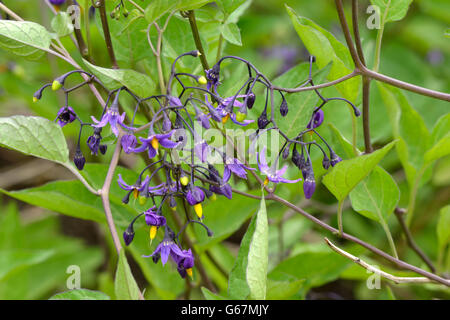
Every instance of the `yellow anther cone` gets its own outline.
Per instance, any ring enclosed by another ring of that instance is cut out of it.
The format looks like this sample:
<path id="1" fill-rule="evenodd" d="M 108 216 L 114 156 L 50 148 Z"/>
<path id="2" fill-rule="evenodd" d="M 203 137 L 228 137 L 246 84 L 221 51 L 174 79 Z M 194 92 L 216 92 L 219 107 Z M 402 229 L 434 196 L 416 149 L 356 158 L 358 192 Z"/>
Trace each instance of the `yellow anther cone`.
<path id="1" fill-rule="evenodd" d="M 264 184 L 265 187 L 269 182 L 269 179 L 266 177 L 263 184 Z"/>
<path id="2" fill-rule="evenodd" d="M 192 268 L 190 268 L 186 269 L 187 276 L 188 274 L 189 276 L 192 280 L 193 276 L 193 272 Z"/>
<path id="3" fill-rule="evenodd" d="M 158 228 L 156 226 L 152 226 L 151 225 L 150 230 L 149 234 L 151 242 L 156 236 L 157 232 L 157 230 Z"/>
<path id="4" fill-rule="evenodd" d="M 159 142 L 157 138 L 155 137 L 151 140 L 151 144 L 153 148 L 157 151 L 159 147 Z"/>
<path id="5" fill-rule="evenodd" d="M 139 192 L 140 194 L 139 190 L 135 189 L 133 191 L 133 195 L 134 199 L 137 199 L 139 196 Z"/>
<path id="6" fill-rule="evenodd" d="M 228 113 L 226 116 L 222 118 L 222 123 L 225 124 L 228 120 L 230 116 Z"/>
<path id="7" fill-rule="evenodd" d="M 203 215 L 202 204 L 200 203 L 194 205 L 194 210 L 199 219 L 202 219 Z"/>

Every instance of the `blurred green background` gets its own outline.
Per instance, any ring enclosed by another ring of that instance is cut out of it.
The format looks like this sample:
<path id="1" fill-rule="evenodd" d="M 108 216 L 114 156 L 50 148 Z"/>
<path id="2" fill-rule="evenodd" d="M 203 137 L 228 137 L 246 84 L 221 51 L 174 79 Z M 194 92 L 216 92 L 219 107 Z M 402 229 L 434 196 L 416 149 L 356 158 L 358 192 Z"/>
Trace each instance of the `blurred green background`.
<path id="1" fill-rule="evenodd" d="M 0 299 L 47 299 L 56 293 L 67 290 L 68 266 L 77 265 L 81 267 L 81 287 L 100 290 L 114 298 L 113 279 L 116 263 L 108 230 L 104 224 L 79 219 L 68 213 L 64 215 L 28 204 L 3 194 L 0 199 Z M 339 258 L 324 245 L 322 238 L 328 234 L 278 204 L 270 203 L 268 209 L 270 226 L 269 269 L 272 274 L 274 288 L 282 282 L 289 282 L 291 292 L 279 293 L 272 298 L 287 299 L 414 299 L 449 298 L 449 291 L 437 285 L 395 285 L 383 281 L 381 289 L 372 291 L 366 287 L 367 272 L 359 267 Z M 444 36 L 450 25 L 450 4 L 447 0 L 413 1 L 406 17 L 401 21 L 387 24 L 383 40 L 380 72 L 405 81 L 444 92 L 450 92 L 450 40 Z M 298 1 L 252 0 L 236 20 L 240 30 L 242 46 L 226 43 L 223 53 L 245 57 L 272 79 L 307 59 L 308 53 L 297 34 L 285 9 L 284 2 L 299 14 L 312 20 L 344 42 L 333 1 Z M 39 103 L 32 103 L 33 92 L 62 73 L 72 70 L 68 64 L 49 55 L 36 62 L 27 61 L 0 50 L 0 117 L 20 114 L 41 116 L 53 120 L 65 96 L 46 92 Z M 258 208 L 259 203 L 236 195 L 232 203 L 221 198 L 205 207 L 210 214 L 206 221 L 216 234 L 215 240 L 206 239 L 202 233 L 195 234 L 204 265 L 220 292 L 226 292 L 227 279 L 249 218 Z M 436 262 L 438 253 L 436 226 L 440 209 L 450 202 L 450 156 L 439 160 L 418 194 L 415 218 L 411 229 L 419 246 Z M 0 188 L 10 191 L 37 187 L 51 181 L 73 179 L 62 167 L 1 148 L 0 153 Z M 133 272 L 148 298 L 171 299 L 182 297 L 185 282 L 177 277 L 175 268 L 169 265 L 165 269 L 139 257 L 149 251 L 143 224 L 131 249 Z M 145 38 L 146 22 L 135 22 L 130 32 L 121 32 L 128 20 L 122 17 L 118 21 L 110 19 L 111 29 L 115 35 L 114 44 L 121 68 L 131 68 L 147 74 L 157 83 L 155 60 Z M 310 213 L 335 225 L 336 202 L 321 184 L 312 200 L 305 202 L 297 185 L 279 187 L 279 194 L 294 203 L 304 205 Z M 163 41 L 163 68 L 167 71 L 174 56 L 195 49 L 187 20 L 177 16 L 171 19 Z M 357 214 L 347 205 L 345 209 L 345 227 L 348 232 L 389 252 L 384 233 L 378 224 Z M 216 56 L 221 15 L 214 3 L 195 11 L 211 66 Z M 392 139 L 392 131 L 384 103 L 374 83 L 371 90 L 371 127 L 373 143 L 379 147 Z M 40 23 L 50 30 L 53 14 L 43 1 L 2 1 L 24 19 Z M 406 96 L 431 130 L 439 117 L 448 113 L 448 103 L 406 92 Z M 325 111 L 326 122 L 319 131 L 331 141 L 336 141 L 328 128 L 330 121 L 350 141 L 352 133 L 351 124 L 347 109 L 330 102 Z M 408 186 L 396 152 L 391 152 L 381 165 L 394 176 L 401 190 L 400 206 L 407 206 Z M 369 30 L 365 25 L 368 1 L 360 1 L 360 31 L 367 62 L 372 65 L 377 30 Z M 90 23 L 93 56 L 97 66 L 110 67 L 97 16 Z M 84 120 L 99 107 L 91 92 L 85 89 L 70 96 L 70 104 Z M 423 263 L 406 245 L 396 220 L 392 216 L 388 222 L 403 260 L 424 268 Z M 385 261 L 379 260 L 356 246 L 346 244 L 346 249 L 379 266 L 385 265 Z M 64 132 L 73 153 L 78 127 L 66 126 Z M 127 155 L 120 164 L 131 169 L 141 169 L 143 162 Z M 82 59 L 68 36 L 61 41 L 80 64 Z M 109 151 L 105 157 L 88 157 L 88 162 L 107 163 L 112 155 Z M 224 77 L 237 78 L 246 70 L 230 68 Z M 202 70 L 199 63 L 187 62 L 184 67 L 199 74 Z M 327 96 L 339 96 L 336 89 L 328 88 L 322 91 Z M 204 298 L 196 286 L 191 293 L 191 298 Z M 359 122 L 358 145 L 363 148 L 362 126 Z M 92 175 L 100 168 L 93 164 L 85 169 Z M 225 208 L 231 208 L 232 215 L 224 217 L 219 214 Z M 65 198 L 55 193 L 54 207 Z M 119 234 L 126 226 L 126 221 L 119 221 Z M 283 253 L 279 248 L 280 231 L 283 242 Z M 294 274 L 275 281 L 280 274 Z M 109 9 L 119 1 L 108 1 Z M 236 181 L 236 187 L 244 187 L 243 182 Z M 143 7 L 149 1 L 138 1 Z M 447 255 L 443 265 L 449 265 Z M 305 276 L 307 285 L 300 281 Z"/>

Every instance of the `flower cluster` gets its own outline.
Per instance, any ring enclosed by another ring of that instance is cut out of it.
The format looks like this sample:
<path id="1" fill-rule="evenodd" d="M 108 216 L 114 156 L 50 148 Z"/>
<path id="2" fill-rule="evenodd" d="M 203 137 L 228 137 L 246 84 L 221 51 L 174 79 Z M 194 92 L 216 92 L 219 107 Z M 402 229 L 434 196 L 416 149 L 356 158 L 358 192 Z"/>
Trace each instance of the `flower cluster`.
<path id="1" fill-rule="evenodd" d="M 136 180 L 128 181 L 119 174 L 116 181 L 125 194 L 121 202 L 128 205 L 131 197 L 144 205 L 150 198 L 152 206 L 134 218 L 123 234 L 124 243 L 129 246 L 135 237 L 134 226 L 139 217 L 144 217 L 149 230 L 150 242 L 156 238 L 159 228 L 164 228 L 164 236 L 150 256 L 156 264 L 160 259 L 163 265 L 171 257 L 182 277 L 193 275 L 194 255 L 192 249 L 183 249 L 179 236 L 191 222 L 202 226 L 210 237 L 213 233 L 203 222 L 207 217 L 203 209 L 204 202 L 223 196 L 232 200 L 231 176 L 247 180 L 249 172 L 253 175 L 260 174 L 264 176 L 263 187 L 268 188 L 269 183 L 275 184 L 303 182 L 304 198 L 311 198 L 316 188 L 311 152 L 313 146 L 323 154 L 322 166 L 326 169 L 337 164 L 341 159 L 317 131 L 325 119 L 323 108 L 330 100 L 342 100 L 353 107 L 356 116 L 360 111 L 350 102 L 342 98 L 325 98 L 315 89 L 321 102 L 312 112 L 308 124 L 294 137 L 288 137 L 277 125 L 274 114 L 279 111 L 283 118 L 289 113 L 288 100 L 285 96 L 286 90 L 276 88 L 256 67 L 244 59 L 232 56 L 223 57 L 209 70 L 205 70 L 205 76 L 176 72 L 176 62 L 184 56 L 199 57 L 198 50 L 181 54 L 173 63 L 166 93 L 140 98 L 126 86 L 109 92 L 100 117 L 91 116 L 92 122 L 83 122 L 68 102 L 69 93 L 91 82 L 101 83 L 95 76 L 81 70 L 76 70 L 63 75 L 38 90 L 33 97 L 34 101 L 41 100 L 43 89 L 50 87 L 54 90 L 63 90 L 66 96 L 66 104 L 57 112 L 55 121 L 62 127 L 77 121 L 81 124 L 73 163 L 82 171 L 86 161 L 80 145 L 83 128 L 90 128 L 92 133 L 85 142 L 92 155 L 104 154 L 108 151 L 101 134 L 105 127 L 111 131 L 112 140 L 116 139 L 125 153 L 140 155 L 149 164 L 141 170 Z M 268 150 L 265 145 L 256 153 L 257 167 L 253 168 L 246 161 L 237 158 L 210 144 L 202 138 L 199 128 L 221 127 L 229 121 L 240 127 L 256 126 L 253 144 L 257 143 L 260 136 L 270 130 L 276 131 L 286 140 L 281 149 L 274 150 L 279 154 L 271 164 L 268 160 Z M 221 64 L 228 59 L 239 61 L 246 64 L 249 72 L 248 77 L 234 95 L 225 97 L 220 94 L 221 84 Z M 185 224 L 176 235 L 169 226 L 163 208 L 165 203 L 175 213 L 178 203 L 182 203 L 186 216 Z M 139 126 L 135 125 L 136 113 L 150 102 L 157 106 L 157 110 L 149 118 L 149 122 Z M 118 97 L 126 93 L 134 99 L 136 106 L 131 121 L 121 107 Z M 247 118 L 250 110 L 256 110 L 257 93 L 265 90 L 265 103 L 256 121 Z M 69 89 L 65 87 L 66 78 L 75 73 L 84 73 L 88 79 L 82 84 Z M 299 169 L 299 176 L 292 180 L 287 178 L 288 164 L 278 169 L 279 161 L 288 159 L 290 154 L 292 163 Z M 300 88 L 313 84 L 311 71 L 314 57 L 309 58 L 310 69 L 308 79 Z M 222 158 L 223 171 L 212 159 L 212 152 Z M 280 94 L 281 105 L 277 109 L 273 104 L 275 92 Z M 178 95 L 172 95 L 174 86 L 180 90 Z M 187 85 L 184 77 L 188 78 L 195 85 Z M 183 157 L 179 158 L 177 150 L 183 150 Z M 191 218 L 191 209 L 197 218 Z M 315 135 L 320 141 L 313 140 Z"/>

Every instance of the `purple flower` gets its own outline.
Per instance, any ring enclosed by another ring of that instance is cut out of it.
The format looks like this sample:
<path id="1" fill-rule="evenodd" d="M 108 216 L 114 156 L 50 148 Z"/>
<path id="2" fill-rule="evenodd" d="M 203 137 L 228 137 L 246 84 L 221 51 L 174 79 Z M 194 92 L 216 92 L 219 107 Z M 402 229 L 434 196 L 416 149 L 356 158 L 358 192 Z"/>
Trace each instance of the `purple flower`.
<path id="1" fill-rule="evenodd" d="M 204 201 L 205 199 L 205 194 L 203 190 L 200 187 L 194 186 L 190 188 L 186 194 L 186 199 L 189 204 L 193 206 Z"/>
<path id="2" fill-rule="evenodd" d="M 194 207 L 194 210 L 198 218 L 201 219 L 203 218 L 203 210 L 201 202 L 205 201 L 205 194 L 203 190 L 199 187 L 195 186 L 192 186 L 188 191 L 186 194 L 186 199 L 189 204 Z"/>
<path id="3" fill-rule="evenodd" d="M 166 220 L 164 216 L 159 215 L 155 212 L 157 212 L 156 205 L 145 211 L 145 220 L 146 224 L 150 226 L 150 230 L 149 235 L 151 242 L 156 236 L 156 234 L 159 227 L 166 225 Z"/>
<path id="4" fill-rule="evenodd" d="M 166 223 L 166 218 L 163 216 L 156 214 L 156 205 L 145 211 L 145 221 L 147 225 L 152 226 L 160 227 L 165 225 Z"/>
<path id="5" fill-rule="evenodd" d="M 308 129 L 314 129 L 318 127 L 323 123 L 324 119 L 324 113 L 322 109 L 319 109 L 317 112 L 313 113 L 313 115 L 310 121 L 307 126 Z"/>
<path id="6" fill-rule="evenodd" d="M 184 250 L 182 251 L 183 255 L 181 256 L 177 256 L 178 261 L 174 261 L 177 263 L 177 269 L 182 278 L 185 278 L 188 274 L 191 278 L 192 276 L 192 269 L 194 266 L 194 257 L 190 248 L 189 250 Z"/>
<path id="7" fill-rule="evenodd" d="M 220 195 L 223 195 L 229 199 L 232 199 L 232 190 L 231 186 L 227 183 L 226 184 L 220 185 L 219 186 L 215 185 L 210 185 L 209 189 L 210 191 Z"/>
<path id="8" fill-rule="evenodd" d="M 247 179 L 247 174 L 245 170 L 256 170 L 253 168 L 249 167 L 245 165 L 237 159 L 233 158 L 227 158 L 225 162 L 225 167 L 223 176 L 223 180 L 227 183 L 231 176 L 231 172 L 244 179 Z"/>
<path id="9" fill-rule="evenodd" d="M 77 117 L 77 116 L 74 110 L 69 106 L 65 106 L 60 109 L 57 114 L 58 124 L 61 126 L 59 127 L 64 127 L 65 125 L 74 121 Z"/>
<path id="10" fill-rule="evenodd" d="M 214 88 L 214 91 L 216 91 L 219 84 L 220 84 L 219 79 L 220 70 L 220 66 L 216 64 L 217 65 L 214 65 L 212 69 L 206 70 L 205 69 L 206 78 L 208 81 L 207 86 L 207 90 L 211 90 L 211 88 Z"/>
<path id="11" fill-rule="evenodd" d="M 201 111 L 194 105 L 195 113 L 195 118 L 198 122 L 199 121 L 203 128 L 208 129 L 210 128 L 210 124 L 209 120 L 211 116 L 206 114 Z"/>
<path id="12" fill-rule="evenodd" d="M 65 0 L 49 0 L 51 4 L 55 5 L 59 5 L 57 6 L 64 4 L 65 2 Z"/>
<path id="13" fill-rule="evenodd" d="M 209 152 L 209 147 L 205 140 L 201 140 L 203 141 L 196 142 L 194 148 L 195 155 L 199 158 L 202 163 L 206 162 Z"/>
<path id="14" fill-rule="evenodd" d="M 100 145 L 101 139 L 102 139 L 101 132 L 102 128 L 95 128 L 94 131 L 93 135 L 89 136 L 87 140 L 87 144 L 90 150 L 91 150 L 91 154 L 97 155 L 99 149 L 102 154 L 105 154 L 107 149 L 107 145 Z"/>
<path id="15" fill-rule="evenodd" d="M 119 125 L 129 130 L 134 130 L 134 128 L 129 127 L 123 123 L 126 115 L 125 112 L 121 115 L 120 116 L 119 110 L 115 107 L 111 107 L 105 112 L 100 121 L 98 121 L 95 117 L 91 116 L 92 119 L 96 124 L 92 126 L 98 128 L 106 126 L 109 123 L 111 127 L 112 132 L 114 133 L 116 137 L 119 135 L 118 125 Z"/>
<path id="16" fill-rule="evenodd" d="M 282 169 L 278 170 L 272 167 L 269 167 L 267 163 L 265 154 L 266 152 L 266 148 L 264 145 L 262 152 L 259 153 L 259 158 L 258 165 L 260 172 L 266 175 L 266 178 L 264 182 L 265 186 L 270 181 L 277 183 L 283 182 L 284 183 L 295 183 L 301 180 L 301 178 L 300 178 L 296 180 L 289 180 L 282 177 L 287 170 L 288 165 L 285 165 Z"/>
<path id="17" fill-rule="evenodd" d="M 124 152 L 128 154 L 132 152 L 132 150 L 136 147 L 137 143 L 137 140 L 135 136 L 131 134 L 126 134 L 121 138 L 121 142 L 122 148 L 124 151 Z"/>
<path id="18" fill-rule="evenodd" d="M 237 100 L 240 98 L 245 98 L 245 95 L 239 95 L 235 98 L 234 96 L 226 98 L 221 100 L 218 106 L 215 109 L 210 102 L 207 95 L 205 95 L 205 103 L 209 110 L 212 119 L 218 122 L 226 123 L 230 119 L 235 123 L 242 126 L 246 126 L 255 120 L 244 120 L 241 122 L 237 120 L 237 117 L 233 110 L 234 107 L 242 108 L 244 104 Z M 233 101 L 233 105 L 231 107 L 230 105 Z"/>
<path id="19" fill-rule="evenodd" d="M 150 159 L 156 156 L 160 143 L 163 147 L 170 148 L 175 148 L 179 143 L 171 141 L 170 138 L 175 130 L 173 130 L 168 133 L 164 134 L 150 134 L 147 139 L 139 137 L 141 144 L 138 148 L 130 148 L 130 151 L 135 153 L 142 152 L 148 149 L 148 155 Z"/>
<path id="20" fill-rule="evenodd" d="M 118 181 L 117 179 L 119 186 L 124 190 L 129 192 L 127 194 L 122 200 L 123 203 L 128 203 L 130 194 L 133 193 L 134 198 L 137 199 L 140 193 L 149 189 L 149 183 L 150 179 L 148 175 L 143 181 L 141 181 L 140 177 L 136 183 L 132 185 L 127 185 L 122 178 L 121 174 L 118 174 Z"/>

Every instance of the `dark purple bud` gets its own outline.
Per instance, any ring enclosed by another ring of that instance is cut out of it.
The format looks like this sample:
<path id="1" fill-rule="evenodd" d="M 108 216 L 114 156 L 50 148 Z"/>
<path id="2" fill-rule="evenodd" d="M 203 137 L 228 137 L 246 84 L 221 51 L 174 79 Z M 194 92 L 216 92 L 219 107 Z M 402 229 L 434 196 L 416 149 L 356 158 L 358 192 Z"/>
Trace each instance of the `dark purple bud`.
<path id="1" fill-rule="evenodd" d="M 79 170 L 83 170 L 86 160 L 79 147 L 78 147 L 75 153 L 74 158 L 74 163 L 78 169 Z"/>
<path id="2" fill-rule="evenodd" d="M 287 115 L 288 111 L 288 106 L 286 101 L 283 96 L 282 104 L 281 102 L 280 109 L 280 113 L 284 118 Z"/>
<path id="3" fill-rule="evenodd" d="M 255 102 L 256 98 L 255 94 L 253 92 L 249 92 L 247 95 L 247 102 L 246 104 L 248 109 L 252 109 L 253 106 Z"/>
<path id="4" fill-rule="evenodd" d="M 331 162 L 329 158 L 325 155 L 324 156 L 322 163 L 324 169 L 328 170 L 331 164 Z"/>
<path id="5" fill-rule="evenodd" d="M 292 161 L 301 171 L 305 165 L 305 160 L 303 154 L 301 154 L 297 151 L 296 146 L 295 146 L 292 153 Z"/>
<path id="6" fill-rule="evenodd" d="M 177 207 L 177 203 L 174 197 L 172 195 L 169 200 L 169 205 L 171 208 L 175 208 Z"/>
<path id="7" fill-rule="evenodd" d="M 333 165 L 333 167 L 338 163 L 342 161 L 342 157 L 341 159 L 334 151 L 330 151 L 330 162 L 332 167 Z"/>
<path id="8" fill-rule="evenodd" d="M 312 196 L 315 190 L 316 185 L 315 183 L 314 174 L 311 166 L 307 173 L 303 184 L 304 194 L 306 199 L 310 199 Z"/>
<path id="9" fill-rule="evenodd" d="M 267 118 L 267 114 L 264 112 L 263 112 L 258 119 L 257 124 L 258 122 L 258 128 L 260 129 L 264 129 L 270 122 Z"/>
<path id="10" fill-rule="evenodd" d="M 133 241 L 135 233 L 134 234 L 133 226 L 131 223 L 125 231 L 124 230 L 123 237 L 124 241 L 127 247 L 132 241 Z"/>
<path id="11" fill-rule="evenodd" d="M 179 129 L 184 128 L 184 124 L 182 119 L 179 115 L 178 113 L 175 120 L 174 128 L 177 129 Z"/>
<path id="12" fill-rule="evenodd" d="M 106 153 L 107 149 L 107 145 L 103 145 L 105 144 L 101 145 L 100 145 L 99 149 L 102 154 L 104 155 Z"/>
<path id="13" fill-rule="evenodd" d="M 285 161 L 288 158 L 290 149 L 290 145 L 288 145 L 288 147 L 287 145 L 283 151 L 282 156 L 282 157 Z"/>
<path id="14" fill-rule="evenodd" d="M 160 261 L 160 253 L 157 253 L 153 255 L 152 258 L 152 259 L 155 264 L 158 263 L 159 259 Z"/>

